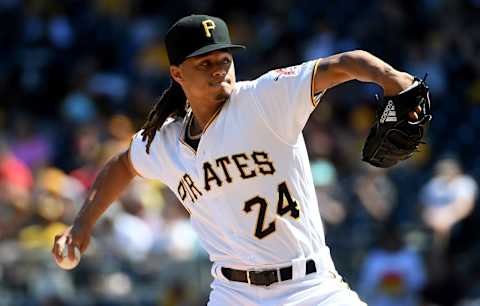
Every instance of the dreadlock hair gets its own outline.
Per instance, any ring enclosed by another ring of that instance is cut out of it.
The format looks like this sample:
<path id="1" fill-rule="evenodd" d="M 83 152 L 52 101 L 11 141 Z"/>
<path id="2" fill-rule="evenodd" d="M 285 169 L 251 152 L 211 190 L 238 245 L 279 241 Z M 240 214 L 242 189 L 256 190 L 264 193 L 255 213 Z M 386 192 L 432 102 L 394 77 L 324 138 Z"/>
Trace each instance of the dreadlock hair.
<path id="1" fill-rule="evenodd" d="M 151 144 L 156 134 L 157 130 L 159 130 L 167 118 L 172 117 L 184 117 L 186 114 L 186 96 L 181 86 L 177 82 L 170 78 L 170 86 L 164 91 L 151 110 L 142 128 L 142 141 L 147 141 L 146 148 L 146 153 L 149 154 Z"/>

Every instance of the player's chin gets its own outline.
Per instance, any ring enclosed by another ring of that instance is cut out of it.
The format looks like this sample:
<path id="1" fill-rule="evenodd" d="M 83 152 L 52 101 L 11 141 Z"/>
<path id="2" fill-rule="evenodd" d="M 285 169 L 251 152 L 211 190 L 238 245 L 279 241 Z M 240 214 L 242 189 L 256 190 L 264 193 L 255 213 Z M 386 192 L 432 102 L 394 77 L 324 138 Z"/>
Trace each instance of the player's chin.
<path id="1" fill-rule="evenodd" d="M 223 102 L 227 100 L 230 96 L 233 90 L 233 87 L 229 86 L 223 86 L 219 88 L 215 92 L 214 97 L 216 102 Z"/>
<path id="2" fill-rule="evenodd" d="M 230 93 L 224 92 L 220 92 L 215 95 L 215 102 L 219 103 L 224 102 L 230 97 L 231 93 L 230 91 Z"/>

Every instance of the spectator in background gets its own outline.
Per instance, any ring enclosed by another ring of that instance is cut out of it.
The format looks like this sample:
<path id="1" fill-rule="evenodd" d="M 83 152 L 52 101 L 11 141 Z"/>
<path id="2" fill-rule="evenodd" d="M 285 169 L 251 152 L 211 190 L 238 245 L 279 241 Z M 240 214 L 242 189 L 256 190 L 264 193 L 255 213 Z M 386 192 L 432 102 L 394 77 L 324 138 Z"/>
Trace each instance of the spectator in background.
<path id="1" fill-rule="evenodd" d="M 435 302 L 441 305 L 454 305 L 459 299 L 465 289 L 459 280 L 458 265 L 448 253 L 449 242 L 455 226 L 471 214 L 474 209 L 478 186 L 474 179 L 468 175 L 464 174 L 458 161 L 450 156 L 441 159 L 436 163 L 433 176 L 421 190 L 419 199 L 422 219 L 432 236 L 432 244 L 427 254 L 429 273 L 429 281 L 423 297 L 430 302 Z"/>
<path id="2" fill-rule="evenodd" d="M 420 291 L 425 282 L 426 277 L 423 263 L 420 254 L 410 248 L 404 244 L 403 238 L 397 230 L 393 228 L 387 228 L 384 232 L 377 247 L 368 252 L 364 260 L 359 278 L 358 291 L 369 306 L 414 306 L 418 305 Z"/>
<path id="3" fill-rule="evenodd" d="M 320 212 L 327 227 L 327 232 L 329 227 L 341 224 L 345 219 L 347 213 L 343 203 L 339 198 L 343 191 L 339 189 L 341 185 L 337 184 L 336 170 L 333 164 L 327 160 L 319 159 L 312 162 L 311 167 L 316 194 Z"/>
<path id="4" fill-rule="evenodd" d="M 165 239 L 163 248 L 166 253 L 170 255 L 170 257 L 181 261 L 191 259 L 196 255 L 206 256 L 206 252 L 201 248 L 197 234 L 193 229 L 190 221 L 188 213 L 173 193 L 164 188 L 163 193 L 166 203 L 164 210 L 162 212 L 162 217 L 165 222 L 163 229 Z"/>
<path id="5" fill-rule="evenodd" d="M 14 122 L 12 137 L 10 137 L 10 144 L 11 150 L 16 157 L 22 161 L 35 173 L 41 168 L 48 165 L 52 159 L 52 145 L 50 141 L 39 128 L 40 121 L 30 114 L 20 113 Z"/>
<path id="6" fill-rule="evenodd" d="M 75 167 L 70 173 L 71 176 L 80 181 L 85 188 L 89 188 L 91 185 L 101 165 L 104 161 L 101 157 L 103 145 L 101 141 L 101 133 L 99 127 L 95 124 L 91 124 L 87 124 L 80 127 L 75 132 L 73 139 L 73 145 L 76 153 L 72 159 Z"/>
<path id="7" fill-rule="evenodd" d="M 18 235 L 18 240 L 24 249 L 30 251 L 36 251 L 36 255 L 41 255 L 40 252 L 44 252 L 48 249 L 52 242 L 56 231 L 62 230 L 66 227 L 65 222 L 69 222 L 73 218 L 73 214 L 75 210 L 74 206 L 84 195 L 84 189 L 79 181 L 65 174 L 62 170 L 55 168 L 45 168 L 38 173 L 35 190 L 32 196 L 32 206 L 33 210 L 32 218 L 29 225 L 22 228 Z"/>
<path id="8" fill-rule="evenodd" d="M 132 188 L 120 199 L 121 211 L 117 213 L 113 219 L 113 231 L 115 243 L 120 254 L 131 262 L 140 262 L 148 258 L 148 256 L 154 245 L 155 239 L 155 233 L 154 229 L 148 221 L 149 217 L 148 212 L 144 206 L 138 193 L 134 192 L 134 188 Z"/>
<path id="9" fill-rule="evenodd" d="M 88 90 L 88 85 L 96 71 L 97 64 L 95 60 L 96 59 L 86 58 L 77 60 L 77 64 L 72 67 L 68 91 L 60 106 L 60 113 L 64 122 L 64 125 L 71 127 L 79 126 L 94 121 L 98 116 L 98 111 L 91 93 Z"/>
<path id="10" fill-rule="evenodd" d="M 70 172 L 70 176 L 74 177 L 82 183 L 85 188 L 89 188 L 102 165 L 117 153 L 126 149 L 130 142 L 130 138 L 133 133 L 133 125 L 130 119 L 123 115 L 116 114 L 110 117 L 106 124 L 108 127 L 108 138 L 102 139 L 102 134 L 97 123 L 91 123 L 80 126 L 76 132 L 74 137 L 75 165 L 74 169 Z"/>
<path id="11" fill-rule="evenodd" d="M 30 194 L 33 184 L 33 178 L 30 170 L 25 163 L 14 156 L 5 142 L 0 137 L 0 241 L 11 237 L 23 226 L 28 219 L 31 206 L 30 200 Z"/>
<path id="12" fill-rule="evenodd" d="M 425 224 L 433 233 L 434 242 L 445 248 L 453 227 L 459 222 L 469 215 L 473 211 L 478 187 L 474 179 L 468 175 L 464 174 L 459 163 L 456 159 L 448 157 L 438 161 L 435 167 L 435 174 L 426 184 L 422 189 L 420 195 L 420 203 L 422 211 L 422 219 Z"/>
<path id="13" fill-rule="evenodd" d="M 377 168 L 366 164 L 362 165 L 363 173 L 358 174 L 354 183 L 354 193 L 357 195 L 360 202 L 374 221 L 381 222 L 388 219 L 396 205 L 395 200 L 397 196 L 397 191 L 395 187 L 389 179 L 385 170 L 381 168 Z"/>

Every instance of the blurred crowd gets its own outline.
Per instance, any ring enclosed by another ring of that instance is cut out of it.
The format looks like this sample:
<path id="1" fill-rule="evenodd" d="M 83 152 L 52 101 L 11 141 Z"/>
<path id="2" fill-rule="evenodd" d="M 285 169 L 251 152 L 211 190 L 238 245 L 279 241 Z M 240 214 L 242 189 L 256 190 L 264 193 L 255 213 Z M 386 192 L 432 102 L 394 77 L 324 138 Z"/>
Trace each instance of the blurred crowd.
<path id="1" fill-rule="evenodd" d="M 233 40 L 248 47 L 246 51 L 234 54 L 238 79 L 252 79 L 269 70 L 352 49 L 362 49 L 373 53 L 397 68 L 428 79 L 435 113 L 426 142 L 413 159 L 387 170 L 373 168 L 360 161 L 361 147 L 375 116 L 375 94 L 382 94 L 377 85 L 349 82 L 328 91 L 304 130 L 310 155 L 320 210 L 324 219 L 327 240 L 338 270 L 370 306 L 454 305 L 465 306 L 480 305 L 480 212 L 477 204 L 478 180 L 480 176 L 480 146 L 475 143 L 480 131 L 480 0 L 337 0 L 230 1 L 52 0 L 0 0 L 0 203 L 0 306 L 122 305 L 204 305 L 208 299 L 210 263 L 190 226 L 187 213 L 172 193 L 160 183 L 138 179 L 97 224 L 92 242 L 79 267 L 69 273 L 56 267 L 49 253 L 54 236 L 71 223 L 99 169 L 109 158 L 128 147 L 131 135 L 141 126 L 155 100 L 169 84 L 168 63 L 163 43 L 164 33 L 175 20 L 193 12 L 220 16 L 228 22 Z"/>

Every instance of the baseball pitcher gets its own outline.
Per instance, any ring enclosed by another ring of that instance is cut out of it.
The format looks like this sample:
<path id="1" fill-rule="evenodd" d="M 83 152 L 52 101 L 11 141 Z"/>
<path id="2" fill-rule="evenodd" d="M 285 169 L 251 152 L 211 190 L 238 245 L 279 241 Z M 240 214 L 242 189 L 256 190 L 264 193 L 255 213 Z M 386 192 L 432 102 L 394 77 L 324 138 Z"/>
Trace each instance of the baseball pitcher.
<path id="1" fill-rule="evenodd" d="M 60 250 L 67 247 L 72 258 L 74 246 L 85 252 L 95 222 L 135 176 L 162 181 L 174 192 L 190 214 L 191 222 L 212 262 L 213 283 L 208 305 L 303 305 L 365 305 L 337 273 L 326 245 L 302 129 L 327 89 L 352 79 L 376 83 L 383 87 L 386 99 L 379 104 L 379 117 L 365 145 L 363 159 L 377 166 L 386 167 L 411 156 L 421 141 L 425 124 L 430 119 L 428 89 L 424 82 L 394 68 L 365 51 L 352 51 L 306 62 L 299 65 L 270 71 L 252 81 L 236 81 L 232 51 L 245 47 L 231 43 L 227 26 L 220 18 L 202 15 L 191 15 L 181 19 L 169 29 L 165 40 L 170 66 L 171 83 L 150 113 L 142 129 L 134 135 L 129 149 L 111 160 L 101 171 L 73 225 L 57 238 L 52 251 L 57 260 L 61 260 Z"/>

